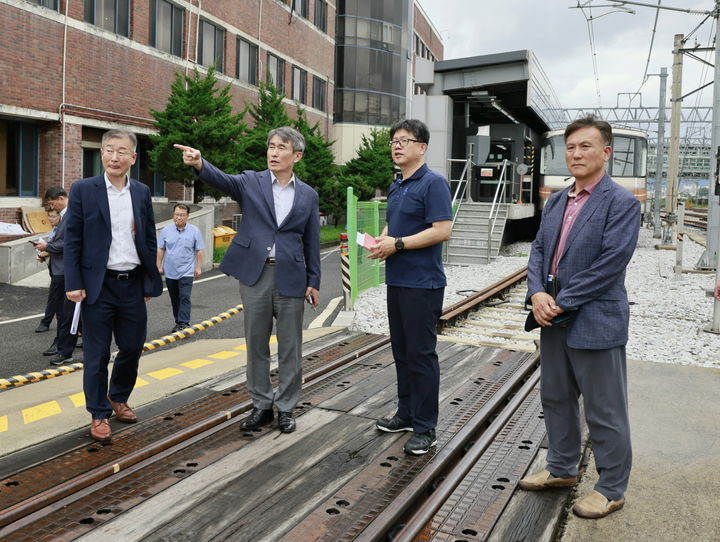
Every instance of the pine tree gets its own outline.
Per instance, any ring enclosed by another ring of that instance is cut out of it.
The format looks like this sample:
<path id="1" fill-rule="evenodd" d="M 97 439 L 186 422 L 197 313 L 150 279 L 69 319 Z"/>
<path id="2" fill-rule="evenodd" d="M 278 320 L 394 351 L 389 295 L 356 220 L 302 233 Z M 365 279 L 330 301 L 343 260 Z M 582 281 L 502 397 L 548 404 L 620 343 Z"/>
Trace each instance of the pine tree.
<path id="1" fill-rule="evenodd" d="M 380 188 L 385 193 L 394 178 L 394 166 L 391 156 L 389 145 L 390 138 L 388 129 L 372 130 L 368 137 L 363 134 L 360 146 L 357 151 L 357 156 L 343 165 L 339 183 L 345 187 L 353 186 L 355 195 L 360 199 L 368 199 L 374 196 L 376 188 Z"/>
<path id="2" fill-rule="evenodd" d="M 173 83 L 166 107 L 163 111 L 151 110 L 159 134 L 150 136 L 153 146 L 149 153 L 153 169 L 164 176 L 166 181 L 181 182 L 188 186 L 194 186 L 195 201 L 200 201 L 206 194 L 218 198 L 221 194 L 199 181 L 188 167 L 183 164 L 180 151 L 172 146 L 177 143 L 200 149 L 204 158 L 226 172 L 237 172 L 236 149 L 247 126 L 243 121 L 244 112 L 233 115 L 228 85 L 218 90 L 214 69 L 210 67 L 204 77 L 196 70 L 190 75 L 178 73 Z"/>

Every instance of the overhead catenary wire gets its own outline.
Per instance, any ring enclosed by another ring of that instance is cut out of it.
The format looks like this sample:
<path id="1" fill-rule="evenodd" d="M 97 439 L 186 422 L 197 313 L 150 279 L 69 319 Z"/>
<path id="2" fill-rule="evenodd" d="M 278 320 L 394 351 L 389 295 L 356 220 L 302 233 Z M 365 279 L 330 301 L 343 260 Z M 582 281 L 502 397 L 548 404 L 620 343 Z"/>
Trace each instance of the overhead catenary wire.
<path id="1" fill-rule="evenodd" d="M 592 11 L 592 7 L 587 7 L 588 11 L 588 14 L 585 13 L 585 6 L 579 6 L 582 13 L 586 20 L 588 32 L 594 76 L 598 106 L 600 109 L 602 106 L 601 93 L 600 91 L 599 76 L 597 58 L 597 52 L 595 44 L 593 22 Z"/>

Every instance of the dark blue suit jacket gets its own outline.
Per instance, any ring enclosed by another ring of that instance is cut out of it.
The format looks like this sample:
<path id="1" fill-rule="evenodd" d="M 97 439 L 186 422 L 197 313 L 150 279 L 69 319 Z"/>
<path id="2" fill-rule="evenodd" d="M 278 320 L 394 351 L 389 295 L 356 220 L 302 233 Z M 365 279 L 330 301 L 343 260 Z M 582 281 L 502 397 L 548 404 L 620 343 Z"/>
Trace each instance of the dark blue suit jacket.
<path id="1" fill-rule="evenodd" d="M 230 196 L 240 204 L 242 211 L 241 224 L 220 266 L 221 271 L 236 278 L 244 284 L 251 286 L 257 283 L 274 242 L 276 263 L 275 270 L 276 287 L 281 294 L 290 297 L 303 297 L 308 286 L 319 289 L 321 272 L 320 268 L 319 225 L 319 197 L 314 189 L 296 178 L 294 201 L 291 209 L 284 221 L 277 226 L 270 171 L 246 171 L 238 175 L 228 175 L 203 159 L 203 167 L 198 176 L 207 184 Z"/>
<path id="2" fill-rule="evenodd" d="M 97 300 L 103 284 L 112 238 L 109 206 L 104 175 L 79 180 L 72 185 L 67 212 L 64 218 L 66 225 L 64 253 L 66 291 L 86 289 L 86 303 L 91 304 Z M 144 297 L 156 297 L 162 294 L 162 280 L 156 266 L 156 231 L 151 197 L 148 187 L 133 179 L 129 179 L 135 228 L 134 237 L 136 249 L 141 262 Z"/>
<path id="3" fill-rule="evenodd" d="M 624 283 L 626 268 L 633 254 L 639 234 L 640 216 L 640 203 L 630 192 L 613 181 L 606 173 L 583 207 L 570 232 L 558 266 L 557 279 L 560 290 L 555 302 L 566 311 L 577 311 L 574 319 L 568 324 L 567 343 L 569 347 L 581 349 L 605 349 L 626 344 L 628 339 L 629 307 Z M 550 197 L 543 211 L 539 230 L 533 243 L 528 265 L 528 299 L 534 294 L 545 290 L 545 281 L 559 236 L 570 186 Z"/>

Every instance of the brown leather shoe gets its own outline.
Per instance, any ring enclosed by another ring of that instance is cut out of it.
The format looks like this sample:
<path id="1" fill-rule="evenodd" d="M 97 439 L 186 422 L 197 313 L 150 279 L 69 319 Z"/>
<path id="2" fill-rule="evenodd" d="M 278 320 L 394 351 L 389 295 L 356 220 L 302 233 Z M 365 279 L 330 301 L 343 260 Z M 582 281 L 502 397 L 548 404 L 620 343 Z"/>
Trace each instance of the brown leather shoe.
<path id="1" fill-rule="evenodd" d="M 535 474 L 524 478 L 519 481 L 519 488 L 530 491 L 536 491 L 558 487 L 571 487 L 576 485 L 578 481 L 578 477 L 560 478 L 554 476 L 547 470 L 543 470 Z"/>
<path id="2" fill-rule="evenodd" d="M 625 498 L 615 501 L 608 500 L 604 495 L 594 490 L 580 501 L 573 506 L 572 511 L 579 517 L 590 519 L 597 519 L 602 518 L 623 507 L 625 502 Z"/>
<path id="3" fill-rule="evenodd" d="M 124 423 L 137 423 L 137 417 L 131 408 L 130 408 L 127 403 L 114 402 L 109 396 L 107 397 L 116 416 L 118 420 Z"/>
<path id="4" fill-rule="evenodd" d="M 110 429 L 109 419 L 105 418 L 103 419 L 92 419 L 91 423 L 90 434 L 93 439 L 99 442 L 111 442 L 112 438 L 111 427 Z"/>

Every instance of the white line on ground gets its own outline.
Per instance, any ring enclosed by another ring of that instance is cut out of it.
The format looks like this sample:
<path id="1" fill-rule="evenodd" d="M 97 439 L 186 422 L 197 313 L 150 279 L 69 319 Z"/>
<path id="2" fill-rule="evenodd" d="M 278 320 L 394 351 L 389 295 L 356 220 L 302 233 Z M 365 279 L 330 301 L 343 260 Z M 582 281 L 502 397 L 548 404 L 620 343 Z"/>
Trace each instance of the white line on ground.
<path id="1" fill-rule="evenodd" d="M 339 303 L 344 297 L 340 296 L 330 300 L 324 311 L 309 324 L 308 329 L 312 329 L 322 327 L 325 321 L 327 320 Z"/>

